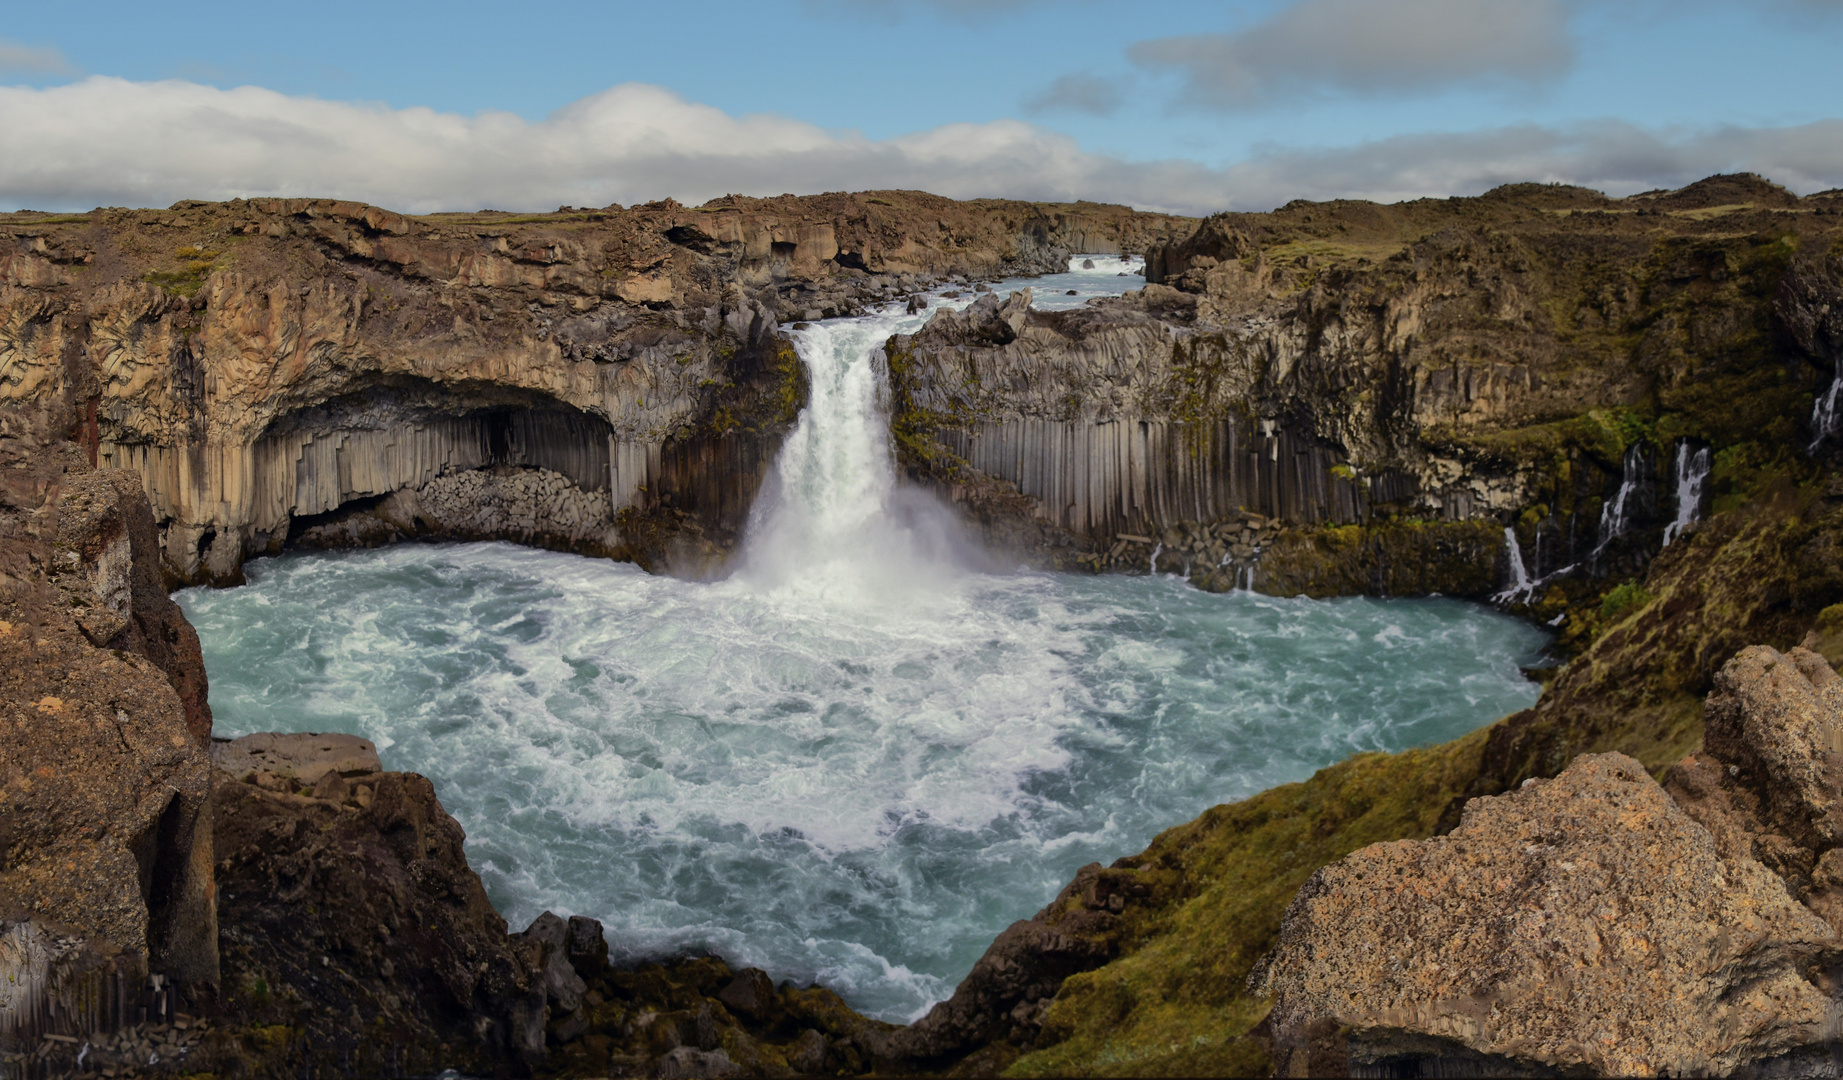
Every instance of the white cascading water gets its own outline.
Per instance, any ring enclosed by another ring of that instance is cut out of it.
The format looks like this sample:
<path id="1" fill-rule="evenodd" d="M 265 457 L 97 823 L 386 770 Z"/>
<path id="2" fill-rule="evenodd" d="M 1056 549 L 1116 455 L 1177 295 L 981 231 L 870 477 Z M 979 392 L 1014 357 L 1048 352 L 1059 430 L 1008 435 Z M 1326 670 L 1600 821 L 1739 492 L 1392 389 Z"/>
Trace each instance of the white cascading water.
<path id="1" fill-rule="evenodd" d="M 955 519 L 924 492 L 898 486 L 888 433 L 886 374 L 879 350 L 892 333 L 914 331 L 927 317 L 895 311 L 815 324 L 793 336 L 810 378 L 810 400 L 784 444 L 754 508 L 739 578 L 759 590 L 798 593 L 842 603 L 889 603 L 903 594 L 930 595 L 949 584 L 973 559 Z"/>
<path id="2" fill-rule="evenodd" d="M 1839 361 L 1838 369 L 1827 391 L 1815 401 L 1811 422 L 1813 437 L 1807 451 L 1813 453 L 1837 430 L 1839 397 L 1843 392 L 1843 361 Z"/>
<path id="3" fill-rule="evenodd" d="M 1494 603 L 1509 605 L 1532 602 L 1537 592 L 1550 583 L 1573 572 L 1578 564 L 1569 564 L 1540 577 L 1532 579 L 1514 527 L 1508 525 L 1505 529 L 1506 558 L 1509 565 L 1512 580 L 1504 590 L 1492 597 Z M 1535 568 L 1540 572 L 1540 535 L 1538 535 L 1538 553 Z M 1552 621 L 1551 626 L 1559 624 Z"/>
<path id="4" fill-rule="evenodd" d="M 1622 466 L 1622 481 L 1613 499 L 1603 506 L 1597 545 L 1589 558 L 1595 562 L 1612 541 L 1625 534 L 1628 526 L 1632 499 L 1645 479 L 1646 464 L 1641 444 L 1635 443 L 1625 451 Z"/>
<path id="5" fill-rule="evenodd" d="M 1675 466 L 1676 492 L 1676 512 L 1674 520 L 1665 527 L 1662 545 L 1667 546 L 1698 521 L 1704 486 L 1711 467 L 1711 456 L 1709 448 L 1705 447 L 1692 451 L 1687 439 L 1678 442 Z"/>
<path id="6" fill-rule="evenodd" d="M 726 581 L 698 582 L 648 575 L 629 565 L 500 543 L 423 545 L 271 557 L 248 563 L 248 586 L 178 594 L 203 643 L 218 733 L 340 730 L 375 740 L 388 767 L 425 773 L 467 832 L 467 854 L 496 906 L 517 927 L 546 909 L 601 918 L 619 960 L 709 949 L 782 978 L 825 983 L 866 1014 L 901 1022 L 948 994 L 1001 929 L 1045 905 L 1081 865 L 1139 851 L 1162 829 L 1365 750 L 1396 750 L 1450 739 L 1535 701 L 1518 665 L 1533 662 L 1544 636 L 1529 625 L 1459 601 L 1310 600 L 1202 593 L 1169 576 L 984 573 L 937 505 L 900 484 L 890 456 L 876 346 L 928 317 L 887 313 L 817 324 L 797 334 L 813 394 L 756 509 L 740 570 Z M 1120 261 L 1096 257 L 1096 269 L 1038 281 L 1042 306 L 1068 306 L 1137 284 Z"/>
<path id="7" fill-rule="evenodd" d="M 1512 574 L 1512 581 L 1509 587 L 1492 597 L 1496 603 L 1515 603 L 1528 600 L 1534 592 L 1535 583 L 1530 579 L 1514 527 L 1508 526 L 1504 530 L 1507 560 Z"/>

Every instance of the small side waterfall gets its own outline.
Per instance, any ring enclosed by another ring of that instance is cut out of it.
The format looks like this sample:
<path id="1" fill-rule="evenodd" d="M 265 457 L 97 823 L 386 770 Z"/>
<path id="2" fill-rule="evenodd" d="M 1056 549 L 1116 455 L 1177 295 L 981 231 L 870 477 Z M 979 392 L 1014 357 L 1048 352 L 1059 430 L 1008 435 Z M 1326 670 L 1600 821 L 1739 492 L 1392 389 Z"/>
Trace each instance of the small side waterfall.
<path id="1" fill-rule="evenodd" d="M 1641 444 L 1636 443 L 1626 450 L 1623 461 L 1621 484 L 1613 499 L 1603 507 L 1598 541 L 1590 557 L 1595 563 L 1610 543 L 1626 533 L 1633 499 L 1646 478 L 1646 463 Z"/>
<path id="2" fill-rule="evenodd" d="M 1573 572 L 1579 564 L 1569 564 L 1533 580 L 1513 526 L 1506 526 L 1505 531 L 1506 555 L 1512 578 L 1510 585 L 1492 598 L 1493 602 L 1503 604 L 1527 603 L 1533 601 L 1537 591 L 1549 583 Z M 1540 559 L 1535 569 L 1540 570 Z"/>
<path id="3" fill-rule="evenodd" d="M 1506 553 L 1513 579 L 1509 587 L 1494 596 L 1492 600 L 1502 603 L 1514 603 L 1530 599 L 1536 584 L 1530 579 L 1514 526 L 1505 526 Z"/>
<path id="4" fill-rule="evenodd" d="M 1681 440 L 1678 444 L 1675 468 L 1677 505 L 1675 518 L 1663 531 L 1663 545 L 1667 546 L 1698 521 L 1704 486 L 1711 467 L 1710 449 L 1706 447 L 1691 452 L 1689 440 Z"/>
<path id="5" fill-rule="evenodd" d="M 1815 452 L 1837 428 L 1839 395 L 1843 393 L 1843 359 L 1838 362 L 1838 369 L 1828 390 L 1815 402 L 1811 421 L 1813 436 L 1807 452 Z"/>

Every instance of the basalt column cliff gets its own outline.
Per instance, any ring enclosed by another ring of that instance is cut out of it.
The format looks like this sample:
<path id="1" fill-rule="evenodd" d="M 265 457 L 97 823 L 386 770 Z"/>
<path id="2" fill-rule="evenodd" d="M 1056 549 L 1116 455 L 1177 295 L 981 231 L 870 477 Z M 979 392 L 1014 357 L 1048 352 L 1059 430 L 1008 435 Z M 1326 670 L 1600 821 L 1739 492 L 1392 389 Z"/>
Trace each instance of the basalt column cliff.
<path id="1" fill-rule="evenodd" d="M 678 542 L 689 559 L 732 540 L 779 436 L 802 402 L 802 370 L 777 325 L 847 313 L 949 279 L 1062 270 L 1070 252 L 1137 250 L 1188 230 L 1190 222 L 1105 206 L 950 201 L 915 192 L 767 199 L 724 198 L 694 209 L 672 203 L 530 216 L 490 213 L 413 218 L 350 202 L 269 200 L 63 216 L 23 213 L 0 219 L 0 400 L 17 403 L 67 393 L 87 409 L 80 439 L 100 464 L 139 471 L 153 503 L 171 581 L 234 582 L 244 559 L 289 543 L 365 544 L 407 535 L 499 537 L 656 563 Z"/>
<path id="2" fill-rule="evenodd" d="M 1084 539 L 1090 565 L 1138 569 L 1152 562 L 1217 589 L 1248 581 L 1279 594 L 1448 592 L 1479 597 L 1574 566 L 1594 578 L 1630 573 L 1658 549 L 1670 523 L 1702 517 L 1741 445 L 1828 446 L 1829 423 L 1811 408 L 1833 382 L 1836 341 L 1828 304 L 1843 198 L 1799 198 L 1754 176 L 1735 176 L 1618 200 L 1578 188 L 1517 184 L 1474 198 L 1377 205 L 1363 202 L 1295 203 L 1269 214 L 1218 214 L 1185 239 L 1150 250 L 1145 290 L 1069 312 L 1032 312 L 1023 296 L 987 299 L 890 342 L 895 434 L 911 468 L 978 507 L 995 487 L 1022 492 L 1039 517 Z M 1708 472 L 1713 451 L 1714 485 L 1685 504 L 1676 491 L 1687 468 Z M 1328 526 L 1276 535 L 1276 524 Z"/>

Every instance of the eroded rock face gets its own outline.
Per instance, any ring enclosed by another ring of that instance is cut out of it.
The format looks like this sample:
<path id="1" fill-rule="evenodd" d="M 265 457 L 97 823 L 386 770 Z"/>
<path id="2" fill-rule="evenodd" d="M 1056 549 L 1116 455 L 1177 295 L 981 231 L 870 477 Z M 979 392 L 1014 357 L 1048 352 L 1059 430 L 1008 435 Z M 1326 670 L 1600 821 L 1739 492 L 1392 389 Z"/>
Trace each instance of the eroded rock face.
<path id="1" fill-rule="evenodd" d="M 910 470 L 977 491 L 969 472 L 1016 486 L 1044 518 L 1104 545 L 1128 535 L 1153 536 L 1180 522 L 1218 523 L 1241 509 L 1300 523 L 1368 523 L 1387 518 L 1514 525 L 1530 581 L 1572 565 L 1600 574 L 1635 572 L 1655 553 L 1672 509 L 1670 452 L 1640 451 L 1608 421 L 1634 406 L 1718 446 L 1809 426 L 1812 392 L 1824 392 L 1836 368 L 1841 273 L 1830 250 L 1838 228 L 1823 200 L 1802 200 L 1755 177 L 1715 177 L 1666 196 L 1615 200 L 1584 190 L 1517 184 L 1474 198 L 1378 206 L 1359 202 L 1296 203 L 1267 214 L 1217 214 L 1186 238 L 1148 251 L 1145 289 L 1069 312 L 1028 312 L 1022 319 L 943 317 L 890 345 L 900 442 Z M 1486 596 L 1511 580 L 1502 545 L 1467 544 L 1473 567 L 1451 581 L 1489 580 Z M 1624 531 L 1601 537 L 1601 508 L 1631 482 Z M 1295 560 L 1270 575 L 1275 591 L 1312 586 L 1313 570 Z M 1806 256 L 1763 262 L 1787 229 L 1813 238 Z M 1382 583 L 1397 576 L 1374 559 L 1358 573 Z M 1792 379 L 1766 373 L 1765 355 L 1781 359 Z"/>
<path id="2" fill-rule="evenodd" d="M 1289 907 L 1278 948 L 1261 978 L 1274 997 L 1273 1036 L 1281 1053 L 1320 1063 L 1346 1028 L 1349 1067 L 1374 1066 L 1404 1054 L 1462 1064 L 1492 1058 L 1557 1070 L 1586 1069 L 1601 1075 L 1716 1074 L 1823 1039 L 1832 999 L 1807 973 L 1843 958 L 1837 937 L 1828 924 L 1788 896 L 1780 879 L 1750 857 L 1723 859 L 1711 837 L 1632 758 L 1604 753 L 1583 756 L 1557 777 L 1504 796 L 1471 800 L 1460 827 L 1446 837 L 1374 845 L 1320 871 Z M 1444 1042 L 1445 1050 L 1414 1044 L 1415 1038 Z"/>
<path id="3" fill-rule="evenodd" d="M 211 725 L 197 640 L 162 588 L 151 518 L 136 478 L 92 467 L 59 436 L 68 414 L 57 408 L 0 410 L 0 916 L 15 947 L 0 950 L 0 977 L 24 995 L 13 1016 L 0 1019 L 0 1043 L 23 1031 L 73 1032 L 138 1019 L 147 975 L 178 986 L 188 1000 L 208 996 L 219 972 L 209 812 L 210 770 L 204 745 Z"/>
<path id="4" fill-rule="evenodd" d="M 620 511 L 750 478 L 723 471 L 731 442 L 772 445 L 799 405 L 801 375 L 779 323 L 854 313 L 946 279 L 1061 270 L 1074 242 L 1140 250 L 1189 222 L 1115 207 L 955 201 L 907 191 L 761 200 L 731 197 L 689 209 L 674 202 L 522 217 L 498 213 L 409 217 L 346 201 L 299 199 L 180 204 L 166 211 L 100 211 L 79 222 L 34 213 L 0 218 L 0 402 L 71 400 L 94 410 L 83 440 L 107 463 L 141 472 L 161 531 L 168 573 L 181 582 L 235 582 L 242 559 L 287 543 L 294 522 L 428 485 L 457 472 L 495 466 L 558 472 L 607 509 L 601 521 L 581 511 L 484 522 L 508 538 L 555 532 L 572 547 L 621 554 L 607 535 Z M 665 459 L 688 447 L 713 458 L 719 476 L 679 476 Z M 388 535 L 376 527 L 355 541 L 374 542 Z M 461 512 L 430 515 L 437 528 Z"/>

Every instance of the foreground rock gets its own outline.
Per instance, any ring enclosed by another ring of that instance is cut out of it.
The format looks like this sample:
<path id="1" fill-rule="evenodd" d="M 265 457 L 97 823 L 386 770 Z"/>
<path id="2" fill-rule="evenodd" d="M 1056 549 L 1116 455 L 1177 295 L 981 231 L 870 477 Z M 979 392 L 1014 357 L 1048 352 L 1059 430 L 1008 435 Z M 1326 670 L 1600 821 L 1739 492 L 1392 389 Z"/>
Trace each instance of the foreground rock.
<path id="1" fill-rule="evenodd" d="M 62 436 L 73 411 L 57 402 L 0 411 L 0 988 L 0 1072 L 8 1056 L 35 1050 L 40 1039 L 158 1018 L 211 1000 L 219 972 L 214 891 L 205 679 L 196 638 L 161 586 L 157 538 L 137 477 L 92 467 Z"/>
<path id="2" fill-rule="evenodd" d="M 1547 1069 L 1621 1076 L 1726 1074 L 1738 1066 L 1822 1040 L 1831 999 L 1805 976 L 1810 967 L 1843 958 L 1837 937 L 1827 924 L 1787 895 L 1781 880 L 1751 858 L 1723 860 L 1711 837 L 1630 757 L 1584 755 L 1559 776 L 1504 796 L 1471 801 L 1461 826 L 1447 837 L 1372 846 L 1320 871 L 1289 907 L 1277 952 L 1262 978 L 1275 1003 L 1271 1019 L 1280 1073 L 1304 1065 L 1312 1074 L 1379 1068 L 1406 1057 L 1439 1068 Z"/>
<path id="3" fill-rule="evenodd" d="M 1288 908 L 1278 947 L 1256 981 L 1274 999 L 1270 1022 L 1279 1070 L 1337 1071 L 1409 1068 L 1509 1073 L 1531 1070 L 1618 1075 L 1800 1074 L 1825 1068 L 1843 988 L 1833 974 L 1843 957 L 1843 852 L 1835 817 L 1843 727 L 1843 681 L 1814 651 L 1746 648 L 1723 667 L 1707 703 L 1706 750 L 1675 766 L 1660 787 L 1638 762 L 1619 754 L 1583 755 L 1552 781 L 1532 779 L 1510 794 L 1467 802 L 1460 826 L 1447 836 L 1369 846 L 1319 871 Z"/>
<path id="4" fill-rule="evenodd" d="M 509 933 L 465 858 L 462 831 L 421 775 L 384 771 L 370 743 L 349 736 L 260 734 L 217 745 L 218 779 L 214 800 L 225 991 L 209 1032 L 186 1047 L 183 1067 L 226 1075 L 432 1075 L 448 1068 L 475 1075 L 707 1076 L 858 1072 L 873 1066 L 889 1028 L 855 1015 L 829 990 L 777 987 L 759 970 L 734 971 L 716 958 L 686 958 L 624 970 L 612 967 L 601 925 L 593 919 L 543 914 L 521 933 Z"/>

